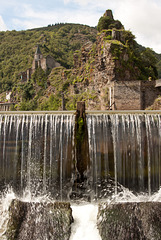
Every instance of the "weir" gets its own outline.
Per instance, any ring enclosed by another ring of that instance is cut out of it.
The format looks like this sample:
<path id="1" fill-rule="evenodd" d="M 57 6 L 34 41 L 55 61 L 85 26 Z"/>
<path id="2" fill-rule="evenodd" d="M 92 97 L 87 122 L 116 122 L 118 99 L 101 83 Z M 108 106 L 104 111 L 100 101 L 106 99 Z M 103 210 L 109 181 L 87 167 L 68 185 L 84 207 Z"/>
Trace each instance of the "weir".
<path id="1" fill-rule="evenodd" d="M 100 196 L 99 186 L 102 186 L 107 180 L 106 195 L 108 191 L 109 179 L 113 178 L 115 182 L 115 193 L 117 193 L 118 187 L 118 183 L 128 188 L 134 192 L 148 192 L 149 194 L 159 189 L 160 185 L 161 175 L 160 163 L 161 149 L 160 145 L 161 141 L 161 116 L 158 114 L 111 114 L 109 115 L 105 114 L 89 115 L 87 117 L 87 121 L 89 142 L 90 156 L 92 169 L 93 183 L 95 186 L 95 192 Z"/>
<path id="2" fill-rule="evenodd" d="M 61 199 L 67 195 L 65 188 L 70 189 L 66 185 L 70 184 L 74 166 L 74 150 L 73 145 L 75 116 L 72 114 L 19 114 L 4 114 L 0 116 L 0 152 L 1 156 L 0 167 L 0 183 L 2 188 L 9 184 L 11 186 L 20 194 L 26 187 L 32 194 L 38 195 L 51 192 L 52 196 Z"/>
<path id="3" fill-rule="evenodd" d="M 145 239 L 161 239 L 160 232 L 160 205 L 161 159 L 161 111 L 139 111 L 135 112 L 127 111 L 107 111 L 85 112 L 80 109 L 76 112 L 69 112 L 65 111 L 59 112 L 1 112 L 0 119 L 0 188 L 2 195 L 0 199 L 0 238 L 5 240 L 24 239 L 57 239 L 80 240 L 88 239 L 104 240 L 109 239 Z"/>
<path id="4" fill-rule="evenodd" d="M 161 111 L 96 111 L 92 112 L 86 111 L 85 121 L 87 132 L 80 140 L 77 135 L 79 129 L 75 123 L 77 118 L 74 111 L 62 111 L 58 112 L 52 111 L 50 112 L 1 112 L 0 119 L 0 184 L 1 190 L 5 189 L 7 185 L 12 186 L 15 191 L 20 195 L 26 188 L 34 195 L 45 194 L 49 194 L 56 199 L 78 199 L 84 198 L 87 200 L 106 198 L 120 191 L 122 185 L 130 189 L 135 193 L 145 192 L 150 194 L 158 190 L 160 186 L 161 176 L 160 158 L 161 154 Z M 84 143 L 85 148 L 81 148 Z M 79 151 L 77 147 L 79 144 Z"/>

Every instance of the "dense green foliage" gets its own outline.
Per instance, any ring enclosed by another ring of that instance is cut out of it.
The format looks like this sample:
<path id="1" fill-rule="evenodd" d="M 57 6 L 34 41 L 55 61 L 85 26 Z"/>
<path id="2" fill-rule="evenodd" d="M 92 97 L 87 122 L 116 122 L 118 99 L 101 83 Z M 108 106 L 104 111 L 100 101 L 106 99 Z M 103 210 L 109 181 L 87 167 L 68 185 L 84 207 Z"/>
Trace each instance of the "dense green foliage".
<path id="1" fill-rule="evenodd" d="M 114 20 L 113 15 L 111 10 L 107 10 L 105 14 L 99 19 L 97 27 L 98 31 L 101 32 L 102 30 L 115 29 L 124 29 L 123 25 L 122 24 L 119 20 Z"/>
<path id="2" fill-rule="evenodd" d="M 40 67 L 36 69 L 36 70 L 32 75 L 32 82 L 36 83 L 37 85 L 45 89 L 46 89 L 47 85 L 48 72 L 42 71 L 44 70 Z"/>
<path id="3" fill-rule="evenodd" d="M 139 79 L 142 80 L 152 79 L 154 80 L 158 78 L 158 73 L 156 63 L 157 65 L 157 59 L 152 49 L 148 48 L 144 48 L 140 49 L 139 46 L 135 40 L 134 39 L 132 47 L 130 49 L 130 56 L 133 58 L 130 60 L 134 61 L 135 65 L 137 66 L 140 71 L 140 74 Z"/>
<path id="4" fill-rule="evenodd" d="M 112 30 L 104 30 L 102 31 L 104 35 L 104 41 L 111 43 L 111 50 L 113 57 L 114 61 L 118 61 L 118 65 L 117 70 L 119 79 L 120 77 L 125 80 L 125 72 L 128 71 L 130 72 L 131 79 L 143 80 L 152 79 L 154 80 L 158 78 L 157 63 L 158 61 L 157 56 L 152 49 L 143 47 L 138 44 L 135 40 L 135 36 L 129 31 L 123 30 L 125 29 L 117 30 L 115 29 L 118 38 L 121 38 L 118 40 L 112 39 Z M 125 54 L 127 56 L 125 60 L 124 58 Z"/>
<path id="5" fill-rule="evenodd" d="M 156 65 L 157 63 L 157 59 L 153 53 L 153 52 L 150 48 L 146 48 L 145 50 L 141 52 L 141 67 L 142 65 L 141 69 L 142 75 L 145 74 L 143 75 L 148 76 L 153 79 L 154 79 L 158 78 L 158 74 Z"/>
<path id="6" fill-rule="evenodd" d="M 146 48 L 141 45 L 139 45 L 139 44 L 135 42 L 135 47 L 136 45 L 137 52 L 141 53 L 142 57 L 142 60 L 149 64 L 150 62 L 148 61 L 151 61 L 153 66 L 156 69 L 154 70 L 156 74 L 156 70 L 158 75 L 158 76 L 156 77 L 161 78 L 161 54 L 157 54 L 157 53 L 153 51 L 154 50 L 150 48 Z M 147 57 L 148 59 L 145 58 Z"/>
<path id="7" fill-rule="evenodd" d="M 129 31 L 124 31 L 124 36 L 125 42 L 122 44 L 126 44 L 127 50 L 130 57 L 129 62 L 129 67 L 134 61 L 136 66 L 140 69 L 141 74 L 140 75 L 140 79 L 147 79 L 149 75 L 152 79 L 156 79 L 157 77 L 161 77 L 161 63 L 158 62 L 161 61 L 161 57 L 160 55 L 155 53 L 152 49 L 143 47 L 136 42 L 135 40 L 135 36 Z M 113 19 L 112 12 L 108 9 L 106 12 L 99 20 L 97 28 L 99 32 L 104 31 L 110 32 L 109 31 L 109 29 L 113 29 L 117 30 L 121 29 L 123 30 L 124 28 L 120 21 L 116 20 Z M 116 43 L 114 46 L 114 54 L 118 55 L 120 50 L 120 45 L 118 50 L 116 45 L 120 43 Z M 108 32 L 107 39 L 107 40 L 111 40 L 111 36 Z M 120 68 L 120 72 L 122 70 L 123 72 L 124 68 L 123 65 L 121 70 Z M 109 11 L 108 17 L 106 13 Z M 118 56 L 115 57 L 118 58 Z"/>
<path id="8" fill-rule="evenodd" d="M 97 28 L 99 32 L 105 29 L 111 29 L 116 28 L 114 29 L 119 29 L 123 28 L 123 27 L 120 21 L 116 20 L 112 20 L 111 18 L 107 16 L 105 18 L 104 16 L 100 18 L 98 24 Z"/>
<path id="9" fill-rule="evenodd" d="M 95 90 L 90 90 L 79 92 L 76 86 L 80 83 L 87 84 L 90 80 L 90 76 L 95 67 L 94 65 L 96 54 L 96 44 L 93 44 L 90 54 L 91 55 L 90 60 L 85 64 L 85 68 L 82 71 L 83 74 L 74 73 L 73 67 L 73 55 L 76 50 L 79 57 L 80 53 L 80 49 L 82 45 L 89 41 L 95 42 L 97 33 L 97 29 L 86 26 L 77 24 L 58 24 L 42 28 L 23 31 L 14 31 L 0 32 L 0 88 L 1 100 L 5 101 L 6 91 L 12 91 L 14 100 L 19 103 L 15 107 L 15 109 L 24 110 L 57 110 L 62 108 L 62 100 L 63 98 L 67 110 L 72 110 L 76 108 L 76 102 L 93 100 L 98 103 L 99 99 Z M 150 76 L 153 80 L 157 78 L 157 69 L 159 73 L 159 77 L 161 77 L 161 55 L 157 54 L 149 48 L 145 48 L 137 44 L 135 40 L 135 36 L 129 31 L 124 31 L 124 42 L 111 40 L 111 35 L 107 34 L 105 41 L 113 42 L 113 52 L 114 60 L 121 60 L 122 49 L 126 49 L 129 59 L 125 63 L 122 59 L 121 71 L 118 74 L 124 74 L 124 69 L 129 69 L 132 74 L 132 71 L 136 72 L 133 65 L 137 66 L 140 72 L 140 79 L 147 80 Z M 43 56 L 52 55 L 55 60 L 61 64 L 61 67 L 56 68 L 49 72 L 45 72 L 40 68 L 36 69 L 29 82 L 21 82 L 20 73 L 31 67 L 37 43 L 39 44 Z M 111 32 L 113 28 L 118 29 L 124 29 L 120 22 L 104 16 L 100 18 L 98 25 L 98 30 L 107 29 Z M 74 90 L 70 89 L 71 85 Z"/>
<path id="10" fill-rule="evenodd" d="M 97 32 L 98 31 L 94 28 L 78 24 L 59 24 L 55 25 L 42 28 L 24 31 L 12 31 L 0 32 L 0 93 L 6 91 L 11 90 L 14 85 L 20 82 L 20 73 L 31 67 L 36 47 L 38 43 L 44 56 L 49 55 L 53 56 L 57 62 L 58 62 L 63 66 L 70 69 L 73 65 L 73 55 L 74 51 L 79 49 L 85 42 L 89 41 L 95 41 Z"/>
<path id="11" fill-rule="evenodd" d="M 158 61 L 156 65 L 158 73 L 158 77 L 161 78 L 161 60 L 159 61 Z"/>

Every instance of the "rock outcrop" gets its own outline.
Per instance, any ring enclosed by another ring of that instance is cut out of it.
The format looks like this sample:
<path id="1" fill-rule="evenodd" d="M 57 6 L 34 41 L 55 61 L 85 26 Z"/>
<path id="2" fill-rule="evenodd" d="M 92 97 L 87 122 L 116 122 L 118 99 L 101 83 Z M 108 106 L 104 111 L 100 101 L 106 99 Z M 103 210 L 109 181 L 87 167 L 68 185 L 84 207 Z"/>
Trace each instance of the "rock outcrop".
<path id="1" fill-rule="evenodd" d="M 141 202 L 139 203 L 121 203 L 108 205 L 103 203 L 99 205 L 98 220 L 98 227 L 102 240 L 108 240 L 106 239 L 115 240 L 143 240 L 157 240 L 161 239 L 161 227 L 160 229 L 161 221 L 161 202 Z"/>
<path id="2" fill-rule="evenodd" d="M 110 24 L 109 29 L 104 29 L 98 33 L 96 42 L 95 43 L 88 41 L 82 46 L 81 51 L 76 51 L 74 55 L 74 68 L 68 71 L 64 69 L 64 74 L 61 73 L 62 69 L 59 69 L 59 74 L 56 73 L 57 69 L 52 71 L 48 79 L 53 89 L 54 94 L 60 103 L 60 98 L 59 96 L 63 91 L 65 110 L 72 110 L 76 108 L 76 101 L 85 101 L 87 110 L 143 110 L 152 105 L 159 92 L 155 87 L 155 80 L 157 77 L 157 73 L 155 65 L 151 58 L 151 50 L 141 50 L 140 46 L 136 43 L 134 35 L 130 31 L 126 31 L 123 27 L 118 28 L 114 25 Z M 111 10 L 107 10 L 103 18 L 107 18 L 107 21 L 114 19 Z M 150 100 L 146 98 L 150 96 Z"/>
<path id="3" fill-rule="evenodd" d="M 104 31 L 97 36 L 97 40 L 95 44 L 93 44 L 90 42 L 86 43 L 82 48 L 81 52 L 77 52 L 74 56 L 75 70 L 75 75 L 78 77 L 75 77 L 75 89 L 77 90 L 76 94 L 83 94 L 84 96 L 87 91 L 89 97 L 86 103 L 88 110 L 97 109 L 103 109 L 101 110 L 109 109 L 113 101 L 112 98 L 113 93 L 110 92 L 110 88 L 114 89 L 114 85 L 115 81 L 125 81 L 138 80 L 139 78 L 140 71 L 138 67 L 136 67 L 130 56 L 130 52 L 126 44 L 127 40 L 129 45 L 133 45 L 133 40 L 130 40 L 130 38 L 125 30 L 119 30 L 113 29 Z"/>
<path id="4" fill-rule="evenodd" d="M 19 200 L 15 199 L 11 203 L 9 210 L 9 219 L 7 228 L 6 232 L 6 236 L 8 240 L 39 240 L 49 239 L 52 240 L 68 240 L 70 236 L 71 230 L 71 224 L 73 221 L 72 215 L 72 211 L 69 203 L 61 202 L 48 203 L 46 202 L 41 203 L 37 202 L 23 202 Z"/>

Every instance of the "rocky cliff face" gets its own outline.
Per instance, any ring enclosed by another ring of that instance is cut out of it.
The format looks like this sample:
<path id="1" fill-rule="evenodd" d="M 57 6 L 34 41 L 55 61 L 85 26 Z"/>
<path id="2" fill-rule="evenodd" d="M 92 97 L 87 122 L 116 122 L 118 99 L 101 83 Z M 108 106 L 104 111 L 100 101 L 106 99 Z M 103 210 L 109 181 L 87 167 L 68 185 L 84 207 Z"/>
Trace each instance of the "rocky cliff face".
<path id="1" fill-rule="evenodd" d="M 131 32 L 121 29 L 110 29 L 108 30 L 104 30 L 97 35 L 97 39 L 95 43 L 88 41 L 81 49 L 81 51 L 77 51 L 74 55 L 74 68 L 70 70 L 62 68 L 54 69 L 49 76 L 48 82 L 50 85 L 50 90 L 58 100 L 59 109 L 61 109 L 61 103 L 60 96 L 63 96 L 64 109 L 71 110 L 75 109 L 77 101 L 85 101 L 87 110 L 108 110 L 112 108 L 114 109 L 141 109 L 141 99 L 142 93 L 140 80 L 148 80 L 148 76 L 153 76 L 153 68 L 144 61 L 142 55 L 137 48 L 137 45 Z M 133 95 L 136 95 L 137 103 L 132 105 L 128 108 L 128 103 L 122 106 L 123 101 L 119 93 L 119 88 L 122 88 L 122 94 L 126 93 L 124 97 L 128 100 L 128 92 L 129 85 L 131 92 L 130 98 L 133 102 Z M 139 85 L 139 90 L 136 92 L 135 85 Z M 117 102 L 117 106 L 119 98 L 119 106 L 114 107 L 114 103 Z M 48 97 L 49 92 L 49 87 L 46 92 Z M 152 77 L 149 79 L 156 79 Z M 124 89 L 125 85 L 127 89 Z"/>
<path id="2" fill-rule="evenodd" d="M 131 59 L 129 47 L 131 45 L 127 45 L 128 37 L 126 31 L 122 30 L 107 30 L 98 35 L 95 45 L 90 42 L 86 43 L 82 48 L 80 52 L 75 53 L 74 58 L 74 65 L 75 67 L 73 71 L 74 78 L 75 80 L 73 86 L 73 94 L 85 95 L 85 93 L 88 93 L 88 99 L 86 99 L 86 105 L 89 110 L 98 109 L 102 110 L 109 109 L 110 105 L 110 88 L 113 87 L 114 81 L 125 81 L 134 80 L 138 79 L 140 74 L 139 70 Z"/>

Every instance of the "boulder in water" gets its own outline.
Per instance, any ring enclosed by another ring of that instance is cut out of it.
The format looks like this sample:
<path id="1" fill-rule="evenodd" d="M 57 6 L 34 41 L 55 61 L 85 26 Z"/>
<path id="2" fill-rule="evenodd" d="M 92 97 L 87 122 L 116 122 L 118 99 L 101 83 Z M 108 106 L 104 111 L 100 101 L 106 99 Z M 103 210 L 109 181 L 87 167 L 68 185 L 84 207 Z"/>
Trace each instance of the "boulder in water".
<path id="1" fill-rule="evenodd" d="M 71 230 L 71 224 L 73 221 L 72 214 L 72 210 L 69 203 L 63 202 L 53 202 L 55 203 L 47 202 L 23 202 L 19 200 L 14 199 L 11 204 L 9 210 L 9 219 L 7 228 L 6 232 L 6 236 L 8 240 L 16 240 L 14 239 L 21 240 L 19 239 L 28 240 L 45 240 L 43 239 L 52 240 L 67 240 L 70 238 Z"/>
<path id="2" fill-rule="evenodd" d="M 127 202 L 129 203 L 124 203 L 112 204 L 102 203 L 99 205 L 98 216 L 98 227 L 101 238 L 104 240 L 110 239 L 111 240 L 131 240 L 129 239 L 136 240 L 152 240 L 161 239 L 161 202 L 137 202 L 139 203 Z"/>

